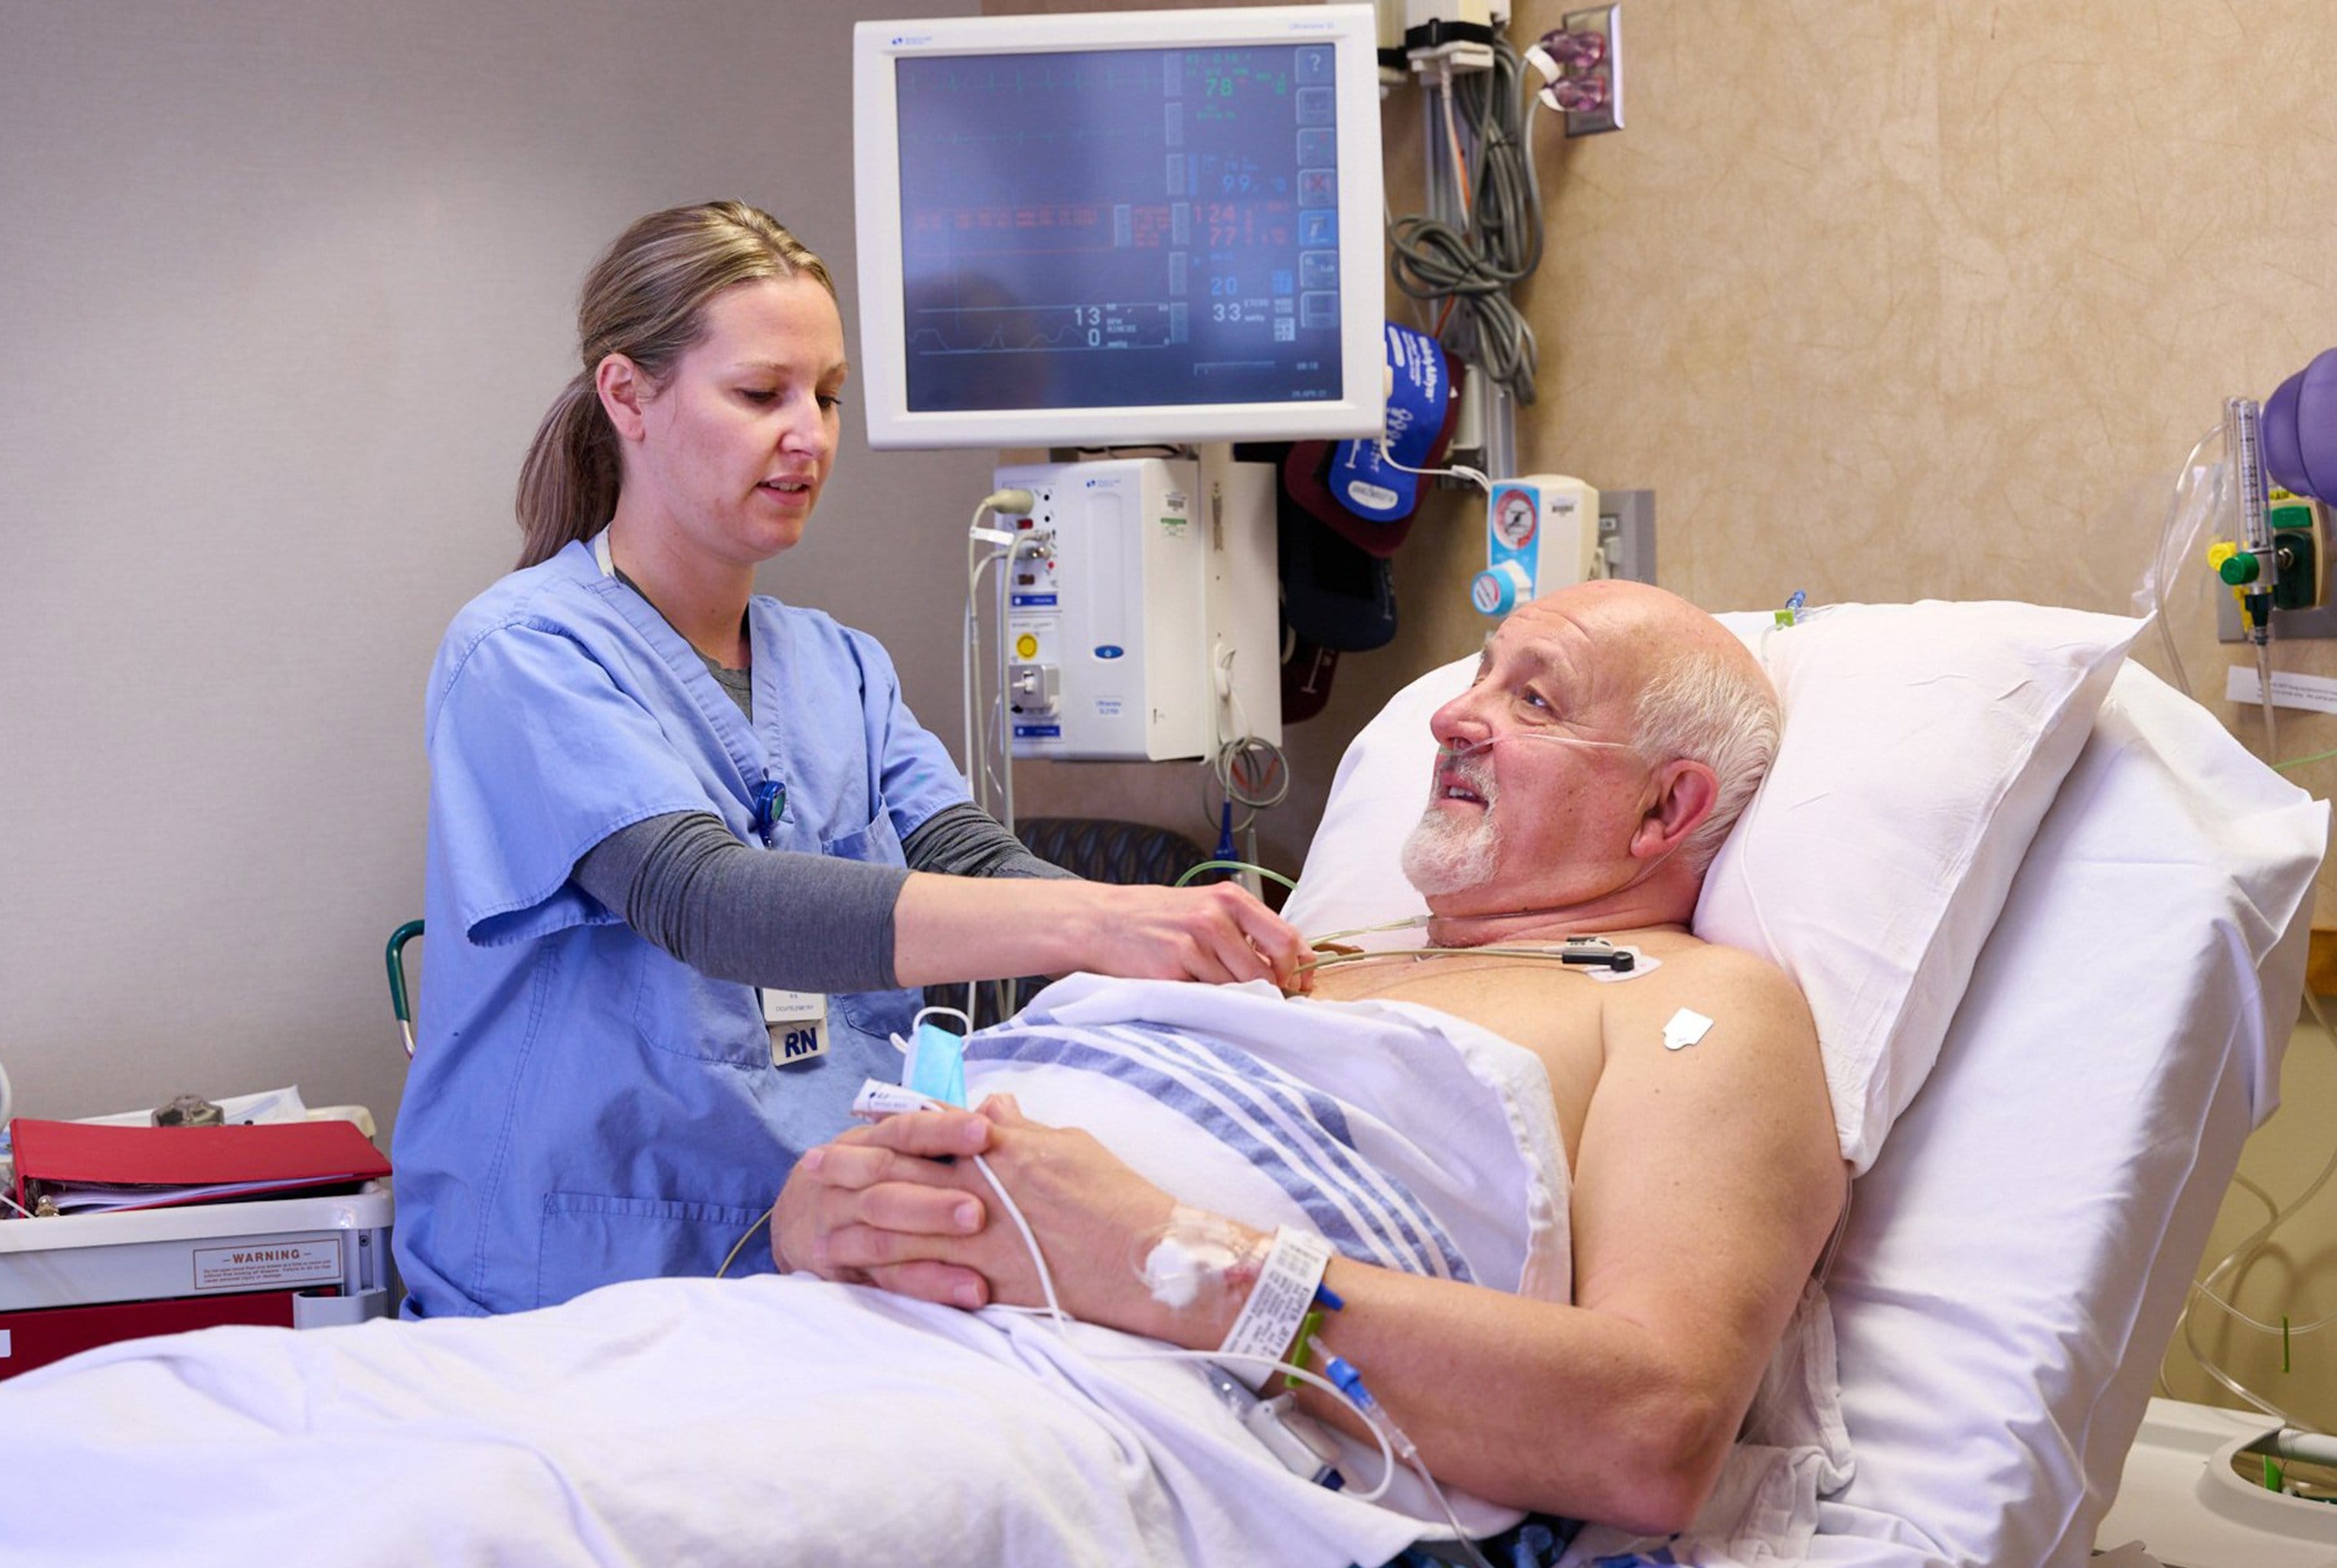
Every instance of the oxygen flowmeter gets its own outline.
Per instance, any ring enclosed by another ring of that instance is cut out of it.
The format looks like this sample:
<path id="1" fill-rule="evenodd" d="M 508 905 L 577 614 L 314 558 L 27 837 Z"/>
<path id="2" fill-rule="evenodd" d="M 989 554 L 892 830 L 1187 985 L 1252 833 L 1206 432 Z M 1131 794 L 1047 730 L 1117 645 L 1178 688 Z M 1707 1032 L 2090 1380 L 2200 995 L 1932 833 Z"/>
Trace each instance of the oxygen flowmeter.
<path id="1" fill-rule="evenodd" d="M 1527 600 L 1603 574 L 1599 542 L 1599 492 L 1580 480 L 1555 474 L 1539 474 L 1495 481 L 1489 487 L 1487 533 L 1488 567 L 1472 583 L 1472 602 L 1481 614 L 1501 617 Z"/>

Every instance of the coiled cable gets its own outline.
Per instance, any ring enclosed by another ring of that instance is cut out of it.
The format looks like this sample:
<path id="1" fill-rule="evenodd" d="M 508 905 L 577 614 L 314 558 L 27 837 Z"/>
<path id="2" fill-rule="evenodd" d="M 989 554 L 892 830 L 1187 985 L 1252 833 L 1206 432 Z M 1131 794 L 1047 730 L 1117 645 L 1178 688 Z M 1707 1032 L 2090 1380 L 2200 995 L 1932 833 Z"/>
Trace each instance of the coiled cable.
<path id="1" fill-rule="evenodd" d="M 1539 99 L 1525 87 L 1522 57 L 1505 39 L 1496 38 L 1491 68 L 1454 81 L 1447 91 L 1460 103 L 1475 136 L 1479 157 L 1473 190 L 1464 188 L 1468 216 L 1464 229 L 1424 214 L 1392 219 L 1387 223 L 1392 274 L 1398 288 L 1414 299 L 1456 301 L 1468 311 L 1476 363 L 1522 405 L 1535 401 L 1538 347 L 1534 333 L 1507 291 L 1537 269 L 1544 251 L 1542 209 L 1531 160 L 1530 117 Z"/>

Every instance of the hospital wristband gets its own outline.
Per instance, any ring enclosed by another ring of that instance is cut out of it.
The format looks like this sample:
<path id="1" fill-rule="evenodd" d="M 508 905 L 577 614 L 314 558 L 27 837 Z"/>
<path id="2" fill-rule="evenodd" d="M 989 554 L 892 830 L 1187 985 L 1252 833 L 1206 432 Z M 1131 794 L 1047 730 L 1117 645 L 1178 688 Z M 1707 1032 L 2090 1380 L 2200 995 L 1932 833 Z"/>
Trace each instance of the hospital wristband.
<path id="1" fill-rule="evenodd" d="M 1217 1354 L 1244 1359 L 1227 1363 L 1226 1369 L 1254 1390 L 1263 1387 L 1272 1374 L 1272 1364 L 1290 1347 L 1312 1307 L 1334 1251 L 1321 1236 L 1284 1226 L 1277 1228 L 1252 1290 Z"/>

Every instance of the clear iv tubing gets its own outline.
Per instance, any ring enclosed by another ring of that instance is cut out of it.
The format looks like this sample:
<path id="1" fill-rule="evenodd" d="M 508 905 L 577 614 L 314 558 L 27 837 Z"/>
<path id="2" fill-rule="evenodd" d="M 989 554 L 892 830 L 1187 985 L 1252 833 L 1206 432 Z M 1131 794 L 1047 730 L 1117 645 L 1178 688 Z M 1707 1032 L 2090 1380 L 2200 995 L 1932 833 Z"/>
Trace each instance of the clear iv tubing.
<path id="1" fill-rule="evenodd" d="M 2227 1273 L 2236 1275 L 2262 1250 L 2275 1231 L 2317 1194 L 2337 1172 L 2337 1150 L 2305 1189 L 2284 1207 L 2275 1205 L 2260 1186 L 2244 1177 L 2234 1178 L 2270 1210 L 2268 1219 L 2192 1285 L 2178 1320 L 2179 1338 L 2197 1366 L 2224 1388 L 2253 1407 L 2296 1429 L 2317 1432 L 2322 1428 L 2303 1421 L 2236 1379 L 2196 1343 L 2191 1310 L 2195 1297 L 2204 1296 L 2232 1318 L 2258 1331 L 2290 1338 L 2316 1331 L 2337 1322 L 2337 1315 L 2325 1316 L 2302 1326 L 2268 1325 L 2236 1307 L 2215 1290 L 2216 1283 Z M 2332 1030 L 2316 995 L 2308 988 L 2303 993 L 2305 1003 L 2333 1046 L 2337 1046 L 2337 1030 Z"/>

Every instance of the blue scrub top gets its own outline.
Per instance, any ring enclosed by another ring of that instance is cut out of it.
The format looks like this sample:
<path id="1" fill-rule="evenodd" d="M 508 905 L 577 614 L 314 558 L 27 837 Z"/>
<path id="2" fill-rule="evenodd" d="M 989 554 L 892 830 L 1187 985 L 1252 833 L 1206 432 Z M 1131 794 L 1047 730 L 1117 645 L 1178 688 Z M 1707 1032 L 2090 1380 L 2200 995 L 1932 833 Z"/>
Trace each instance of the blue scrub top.
<path id="1" fill-rule="evenodd" d="M 395 1135 L 396 1251 L 410 1317 L 484 1314 L 553 1304 L 601 1284 L 639 1277 L 709 1273 L 773 1201 L 797 1155 L 847 1125 L 849 1103 L 865 1076 L 897 1079 L 900 1059 L 885 1037 L 906 1030 L 919 998 L 906 989 L 829 997 L 826 1054 L 777 1066 L 755 989 L 707 978 L 649 942 L 570 881 L 575 861 L 615 830 L 668 813 L 712 812 L 746 842 L 899 866 L 903 837 L 969 792 L 941 745 L 906 710 L 891 662 L 873 638 L 764 596 L 749 603 L 754 722 L 721 690 L 694 649 L 634 590 L 601 574 L 588 546 L 578 543 L 497 583 L 458 613 L 439 648 L 426 698 L 431 791 L 425 908 L 428 933 L 414 1057 Z M 785 807 L 767 835 L 755 829 L 754 791 L 766 779 L 784 785 Z M 747 1247 L 733 1271 L 771 1268 L 767 1247 Z"/>

